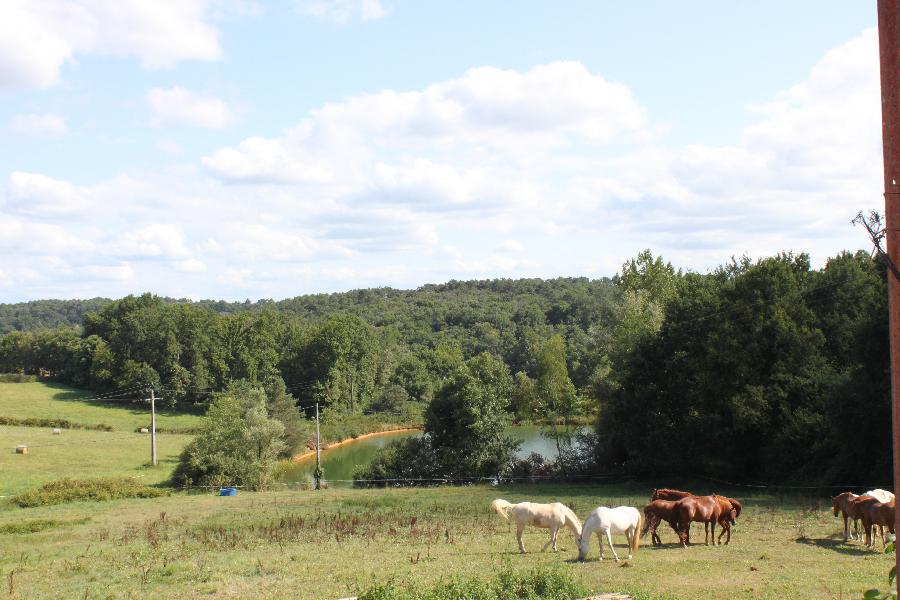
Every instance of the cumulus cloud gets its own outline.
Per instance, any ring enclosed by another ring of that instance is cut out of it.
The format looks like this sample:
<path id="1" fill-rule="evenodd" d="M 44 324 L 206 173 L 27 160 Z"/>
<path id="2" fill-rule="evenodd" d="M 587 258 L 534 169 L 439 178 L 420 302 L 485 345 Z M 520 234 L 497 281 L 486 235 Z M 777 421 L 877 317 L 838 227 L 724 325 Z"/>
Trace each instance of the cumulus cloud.
<path id="1" fill-rule="evenodd" d="M 154 127 L 161 127 L 167 125 L 182 125 L 214 129 L 219 129 L 227 126 L 233 119 L 233 114 L 225 102 L 212 96 L 195 93 L 177 86 L 165 89 L 161 88 L 152 88 L 147 95 L 147 100 L 153 112 L 151 123 Z"/>
<path id="2" fill-rule="evenodd" d="M 57 114 L 48 113 L 46 114 L 29 114 L 17 115 L 12 118 L 9 125 L 10 130 L 16 134 L 37 137 L 60 137 L 65 135 L 68 131 L 64 118 Z"/>
<path id="3" fill-rule="evenodd" d="M 14 171 L 10 174 L 4 206 L 7 211 L 38 217 L 50 217 L 71 216 L 88 211 L 94 204 L 91 193 L 68 182 L 55 179 L 39 173 Z"/>
<path id="4" fill-rule="evenodd" d="M 155 0 L 130 0 L 126 2 L 111 2 L 107 0 L 45 0 L 41 2 L 26 0 L 6 0 L 0 4 L 0 90 L 46 88 L 58 84 L 62 65 L 75 61 L 79 55 L 93 54 L 136 57 L 145 69 L 170 68 L 182 60 L 217 60 L 221 55 L 217 30 L 209 23 L 210 2 L 206 0 L 181 0 L 177 2 L 162 2 Z"/>
<path id="5" fill-rule="evenodd" d="M 340 24 L 345 24 L 351 21 L 357 20 L 365 22 L 382 18 L 388 15 L 390 11 L 385 8 L 379 0 L 299 0 L 296 7 L 300 13 L 316 18 Z"/>
<path id="6" fill-rule="evenodd" d="M 539 66 L 523 73 L 489 67 L 472 68 L 460 78 L 432 85 L 421 91 L 398 92 L 389 90 L 355 97 L 321 107 L 279 138 L 248 138 L 236 146 L 221 149 L 202 161 L 211 171 L 225 180 L 281 183 L 334 178 L 349 182 L 370 178 L 377 169 L 389 185 L 397 176 L 389 160 L 400 154 L 420 157 L 412 162 L 407 179 L 421 178 L 420 171 L 431 167 L 433 177 L 448 179 L 449 170 L 462 164 L 491 164 L 500 151 L 504 160 L 522 165 L 543 156 L 547 150 L 565 151 L 575 144 L 601 145 L 650 137 L 644 111 L 624 84 L 609 81 L 572 61 Z M 457 164 L 453 167 L 439 165 L 448 156 Z"/>

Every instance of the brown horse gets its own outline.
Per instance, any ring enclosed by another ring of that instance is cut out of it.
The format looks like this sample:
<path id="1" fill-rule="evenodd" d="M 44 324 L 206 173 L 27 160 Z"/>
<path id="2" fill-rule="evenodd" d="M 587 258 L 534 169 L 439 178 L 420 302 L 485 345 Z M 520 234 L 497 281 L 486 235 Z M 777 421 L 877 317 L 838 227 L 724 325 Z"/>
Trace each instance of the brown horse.
<path id="1" fill-rule="evenodd" d="M 740 515 L 742 508 L 741 503 L 734 499 L 717 495 L 713 495 L 719 505 L 720 513 L 717 521 L 722 528 L 718 538 L 718 543 L 721 544 L 721 537 L 727 533 L 727 537 L 725 542 L 726 546 L 730 542 L 731 532 L 731 526 L 736 525 L 736 518 Z M 714 531 L 714 523 L 713 526 L 713 536 L 715 536 Z"/>
<path id="2" fill-rule="evenodd" d="M 676 507 L 677 502 L 665 500 L 654 500 L 645 506 L 643 510 L 645 517 L 644 527 L 640 535 L 643 537 L 649 530 L 651 533 L 651 537 L 653 545 L 661 545 L 661 540 L 657 532 L 658 527 L 662 521 L 666 521 L 674 531 L 679 534 Z"/>
<path id="3" fill-rule="evenodd" d="M 883 547 L 887 546 L 883 529 L 884 525 L 888 527 L 890 533 L 895 533 L 894 528 L 895 505 L 894 502 L 886 503 L 882 503 L 873 498 L 866 496 L 859 498 L 855 503 L 859 511 L 865 532 L 866 536 L 866 547 L 875 547 L 875 540 L 873 534 L 873 526 L 877 525 L 881 527 L 881 534 Z M 871 500 L 864 500 L 864 498 L 871 498 Z"/>
<path id="4" fill-rule="evenodd" d="M 846 542 L 851 539 L 859 539 L 859 522 L 860 515 L 854 501 L 861 496 L 848 491 L 831 498 L 832 504 L 833 514 L 836 518 L 840 512 L 842 516 L 844 525 L 844 541 Z M 853 520 L 853 531 L 848 525 L 849 520 Z M 856 534 L 854 538 L 854 529 Z"/>
<path id="5" fill-rule="evenodd" d="M 709 546 L 710 530 L 710 525 L 712 530 L 712 543 L 716 545 L 715 532 L 715 526 L 722 518 L 724 512 L 735 511 L 734 507 L 723 497 L 711 495 L 712 496 L 691 496 L 683 498 L 676 502 L 676 509 L 680 543 L 685 547 L 688 540 L 688 530 L 691 522 L 697 522 L 704 523 L 705 531 L 705 543 Z M 722 498 L 721 502 L 716 498 Z"/>

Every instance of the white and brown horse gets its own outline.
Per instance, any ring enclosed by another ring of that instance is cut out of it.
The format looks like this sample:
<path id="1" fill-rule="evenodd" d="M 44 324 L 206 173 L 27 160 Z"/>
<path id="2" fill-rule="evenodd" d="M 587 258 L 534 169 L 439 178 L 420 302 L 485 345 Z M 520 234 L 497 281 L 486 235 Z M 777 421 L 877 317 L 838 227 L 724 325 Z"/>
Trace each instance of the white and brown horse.
<path id="1" fill-rule="evenodd" d="M 502 499 L 496 499 L 491 504 L 491 508 L 504 518 L 516 523 L 517 527 L 516 535 L 520 552 L 525 554 L 526 550 L 522 538 L 525 527 L 529 525 L 550 530 L 550 539 L 542 549 L 543 553 L 551 543 L 553 551 L 557 551 L 557 538 L 560 528 L 567 527 L 574 535 L 577 543 L 581 537 L 582 526 L 580 521 L 573 511 L 563 504 L 558 502 L 547 504 L 524 502 L 514 504 Z"/>

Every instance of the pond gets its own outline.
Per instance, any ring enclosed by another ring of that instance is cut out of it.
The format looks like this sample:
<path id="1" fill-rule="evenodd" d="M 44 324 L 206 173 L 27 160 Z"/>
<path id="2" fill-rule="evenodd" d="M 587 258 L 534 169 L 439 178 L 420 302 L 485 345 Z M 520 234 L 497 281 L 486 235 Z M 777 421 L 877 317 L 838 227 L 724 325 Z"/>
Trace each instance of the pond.
<path id="1" fill-rule="evenodd" d="M 373 459 L 377 450 L 395 440 L 422 435 L 417 431 L 401 431 L 385 433 L 344 444 L 322 452 L 321 459 L 326 478 L 332 487 L 352 487 L 353 472 L 360 466 L 368 465 Z M 523 458 L 535 452 L 552 460 L 557 455 L 554 441 L 541 435 L 542 428 L 535 426 L 515 426 L 508 429 L 508 433 L 513 439 L 522 442 L 517 457 Z M 288 483 L 299 482 L 312 482 L 316 459 L 312 456 L 288 466 L 281 474 L 281 480 Z"/>

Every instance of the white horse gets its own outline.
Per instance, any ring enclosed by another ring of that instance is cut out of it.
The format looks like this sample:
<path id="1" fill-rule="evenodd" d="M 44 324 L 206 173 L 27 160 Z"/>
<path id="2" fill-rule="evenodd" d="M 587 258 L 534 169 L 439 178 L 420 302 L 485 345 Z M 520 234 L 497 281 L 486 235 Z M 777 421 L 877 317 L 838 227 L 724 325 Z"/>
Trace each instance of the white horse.
<path id="1" fill-rule="evenodd" d="M 895 496 L 892 492 L 881 489 L 875 489 L 866 492 L 862 495 L 873 497 L 881 503 L 888 504 L 895 500 Z"/>
<path id="2" fill-rule="evenodd" d="M 628 542 L 629 550 L 627 559 L 631 559 L 639 547 L 640 532 L 642 524 L 642 515 L 636 508 L 624 506 L 614 508 L 598 507 L 592 512 L 584 523 L 579 544 L 579 560 L 584 561 L 589 551 L 591 534 L 596 532 L 600 545 L 600 560 L 603 561 L 603 541 L 602 534 L 605 533 L 608 544 L 614 555 L 616 561 L 620 560 L 613 546 L 611 534 L 624 534 Z"/>
<path id="3" fill-rule="evenodd" d="M 577 543 L 582 530 L 580 521 L 573 511 L 563 504 L 558 502 L 549 504 L 526 502 L 514 504 L 502 499 L 496 499 L 491 504 L 491 508 L 506 520 L 512 519 L 517 525 L 517 540 L 521 554 L 526 552 L 522 539 L 523 531 L 528 524 L 536 527 L 550 529 L 550 540 L 541 548 L 543 553 L 551 543 L 553 551 L 557 551 L 557 537 L 560 528 L 567 527 L 574 535 Z"/>

